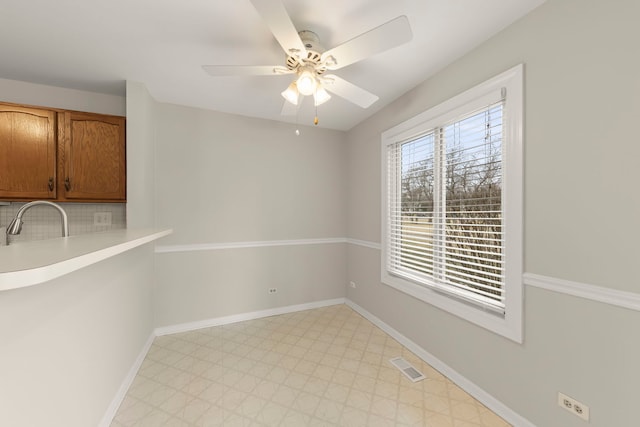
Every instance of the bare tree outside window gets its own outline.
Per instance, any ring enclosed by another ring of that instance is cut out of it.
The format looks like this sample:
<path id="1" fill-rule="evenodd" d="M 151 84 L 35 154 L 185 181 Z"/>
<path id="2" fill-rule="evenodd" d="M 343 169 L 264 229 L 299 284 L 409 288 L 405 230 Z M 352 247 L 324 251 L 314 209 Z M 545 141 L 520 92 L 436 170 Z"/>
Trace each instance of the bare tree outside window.
<path id="1" fill-rule="evenodd" d="M 403 143 L 401 149 L 401 216 L 400 239 L 402 243 L 400 261 L 401 266 L 423 274 L 437 276 L 439 280 L 460 289 L 467 289 L 491 299 L 500 300 L 504 278 L 502 206 L 502 104 L 500 103 L 445 126 L 417 139 Z M 436 191 L 440 191 L 440 199 L 437 207 Z"/>

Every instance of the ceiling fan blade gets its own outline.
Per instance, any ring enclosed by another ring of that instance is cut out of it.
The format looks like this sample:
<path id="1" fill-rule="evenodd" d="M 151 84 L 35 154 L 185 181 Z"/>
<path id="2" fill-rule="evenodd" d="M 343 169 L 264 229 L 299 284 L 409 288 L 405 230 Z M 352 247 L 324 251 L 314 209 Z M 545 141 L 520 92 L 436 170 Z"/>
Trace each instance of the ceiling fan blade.
<path id="1" fill-rule="evenodd" d="M 323 79 L 323 85 L 325 89 L 359 106 L 363 108 L 367 108 L 377 101 L 379 98 L 375 95 L 341 78 L 335 75 L 326 75 Z"/>
<path id="2" fill-rule="evenodd" d="M 405 43 L 412 39 L 412 31 L 407 17 L 402 15 L 354 38 L 334 48 L 324 52 L 321 59 L 324 61 L 328 59 L 327 68 L 331 70 L 336 70 L 372 56 Z M 332 61 L 330 57 L 334 57 Z"/>
<path id="3" fill-rule="evenodd" d="M 278 42 L 286 53 L 288 55 L 298 52 L 300 56 L 304 55 L 306 51 L 305 47 L 298 34 L 298 32 L 292 22 L 281 0 L 251 0 L 251 2 L 263 19 L 271 31 Z"/>
<path id="4" fill-rule="evenodd" d="M 289 74 L 294 72 L 283 66 L 253 66 L 251 65 L 247 66 L 225 65 L 204 65 L 203 68 L 208 74 L 215 76 L 249 76 L 272 75 Z"/>

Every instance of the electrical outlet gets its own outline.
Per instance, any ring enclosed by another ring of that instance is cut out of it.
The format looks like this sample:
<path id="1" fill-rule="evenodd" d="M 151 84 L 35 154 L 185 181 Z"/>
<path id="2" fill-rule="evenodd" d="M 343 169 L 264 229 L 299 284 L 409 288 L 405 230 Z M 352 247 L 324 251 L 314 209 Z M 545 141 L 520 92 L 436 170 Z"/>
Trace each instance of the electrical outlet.
<path id="1" fill-rule="evenodd" d="M 350 287 L 355 289 L 357 287 L 355 282 L 354 281 L 350 281 L 349 286 L 350 284 Z"/>
<path id="2" fill-rule="evenodd" d="M 277 288 L 269 288 L 268 292 L 269 294 L 273 294 L 277 293 Z"/>
<path id="3" fill-rule="evenodd" d="M 110 212 L 97 212 L 95 213 L 94 214 L 94 226 L 111 226 L 112 224 L 112 213 Z"/>
<path id="4" fill-rule="evenodd" d="M 568 411 L 572 413 L 585 421 L 589 421 L 589 407 L 586 405 L 560 392 L 558 394 L 558 405 Z"/>

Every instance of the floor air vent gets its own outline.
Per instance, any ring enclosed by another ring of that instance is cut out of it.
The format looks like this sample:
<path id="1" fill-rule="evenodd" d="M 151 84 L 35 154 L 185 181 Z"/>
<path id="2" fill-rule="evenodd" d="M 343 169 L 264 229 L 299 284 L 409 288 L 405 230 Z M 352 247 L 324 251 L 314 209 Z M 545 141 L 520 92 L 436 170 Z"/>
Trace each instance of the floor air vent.
<path id="1" fill-rule="evenodd" d="M 413 382 L 417 382 L 426 378 L 424 374 L 419 371 L 403 358 L 401 357 L 397 357 L 389 360 L 395 366 L 409 379 Z"/>

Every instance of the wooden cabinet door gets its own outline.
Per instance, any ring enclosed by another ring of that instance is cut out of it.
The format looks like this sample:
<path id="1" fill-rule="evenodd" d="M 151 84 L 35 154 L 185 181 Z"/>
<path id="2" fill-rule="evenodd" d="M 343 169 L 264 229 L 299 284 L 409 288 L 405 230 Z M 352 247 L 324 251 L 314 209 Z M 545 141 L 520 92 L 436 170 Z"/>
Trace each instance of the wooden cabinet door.
<path id="1" fill-rule="evenodd" d="M 60 151 L 61 160 L 60 165 L 62 171 L 58 180 L 59 192 L 65 196 L 58 199 L 97 201 L 126 201 L 125 122 L 125 117 L 109 116 L 96 114 L 75 112 L 64 112 L 64 119 L 60 126 L 59 132 L 63 134 L 64 145 Z"/>
<path id="2" fill-rule="evenodd" d="M 56 195 L 56 112 L 47 110 L 30 108 L 5 104 L 0 104 L 0 198 L 10 200 L 54 199 Z"/>

